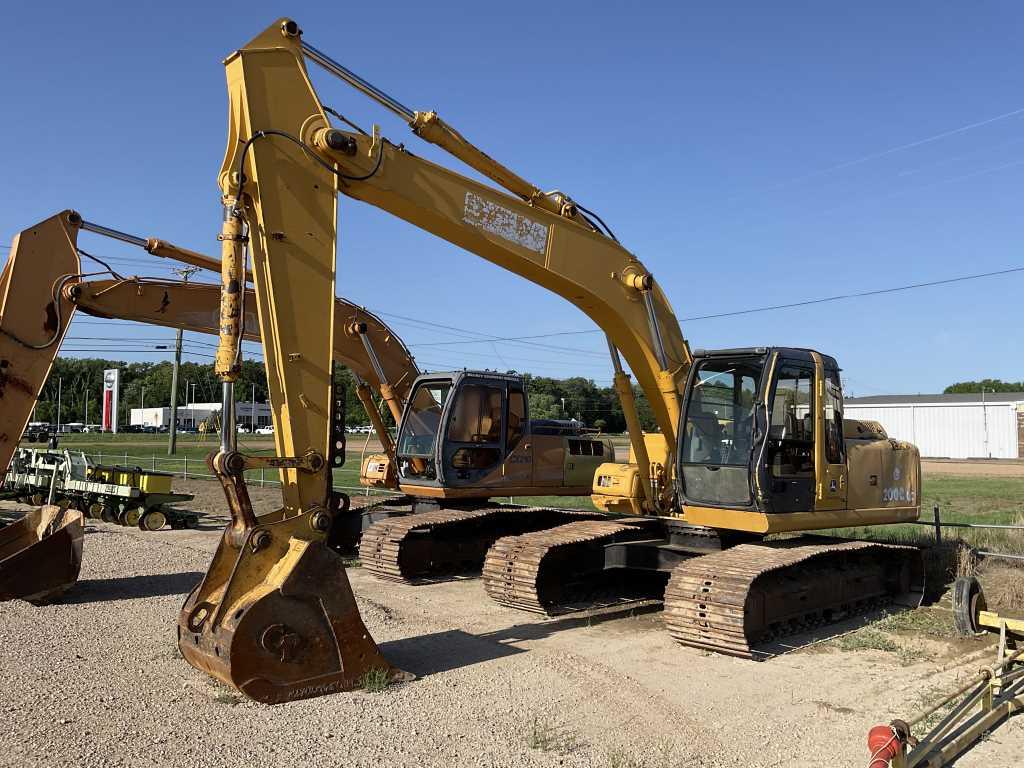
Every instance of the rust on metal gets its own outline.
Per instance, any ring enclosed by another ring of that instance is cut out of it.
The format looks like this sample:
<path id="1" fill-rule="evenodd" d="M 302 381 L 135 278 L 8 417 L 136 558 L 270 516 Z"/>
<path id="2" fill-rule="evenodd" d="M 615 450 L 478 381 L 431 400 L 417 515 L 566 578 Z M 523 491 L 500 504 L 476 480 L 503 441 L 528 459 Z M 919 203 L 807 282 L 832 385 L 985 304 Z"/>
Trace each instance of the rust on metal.
<path id="1" fill-rule="evenodd" d="M 572 510 L 497 505 L 478 509 L 442 509 L 390 518 L 373 524 L 363 532 L 359 548 L 359 558 L 364 568 L 381 579 L 412 583 L 461 572 L 479 571 L 483 566 L 489 548 L 500 538 L 554 527 L 573 520 L 597 519 L 603 515 Z"/>
<path id="2" fill-rule="evenodd" d="M 754 647 L 759 643 L 836 621 L 873 603 L 894 602 L 910 606 L 919 605 L 923 592 L 923 570 L 920 550 L 913 547 L 813 537 L 798 538 L 743 545 L 684 561 L 674 569 L 665 594 L 665 623 L 671 635 L 681 644 L 747 658 L 761 658 Z"/>
<path id="3" fill-rule="evenodd" d="M 568 612 L 567 603 L 572 597 L 568 580 L 572 578 L 597 579 L 604 569 L 603 546 L 616 542 L 646 538 L 650 533 L 644 524 L 595 520 L 570 523 L 549 529 L 500 539 L 488 550 L 483 571 L 484 586 L 489 596 L 500 604 L 521 610 L 553 616 Z"/>
<path id="4" fill-rule="evenodd" d="M 83 514 L 74 510 L 64 510 L 56 505 L 48 505 L 34 510 L 0 531 L 0 601 L 20 599 L 39 605 L 54 601 L 77 582 L 81 566 L 84 534 Z"/>

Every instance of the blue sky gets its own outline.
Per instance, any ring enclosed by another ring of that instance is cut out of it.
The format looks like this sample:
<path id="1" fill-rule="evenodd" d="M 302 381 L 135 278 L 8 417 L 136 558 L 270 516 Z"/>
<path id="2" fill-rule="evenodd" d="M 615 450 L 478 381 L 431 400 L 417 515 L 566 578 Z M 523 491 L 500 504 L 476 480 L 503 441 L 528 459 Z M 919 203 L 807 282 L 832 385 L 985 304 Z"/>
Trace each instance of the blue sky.
<path id="1" fill-rule="evenodd" d="M 1024 165 L 1024 101 L 1020 40 L 1024 10 L 1018 3 L 636 3 L 293 3 L 18 3 L 4 9 L 9 34 L 0 53 L 6 109 L 0 182 L 0 239 L 7 246 L 15 232 L 67 206 L 90 220 L 215 254 L 220 211 L 216 178 L 224 148 L 226 103 L 222 58 L 283 14 L 298 19 L 308 41 L 414 109 L 435 109 L 479 146 L 544 189 L 559 187 L 599 214 L 656 275 L 683 318 L 1024 266 L 1019 211 Z M 513 368 L 553 376 L 584 375 L 606 384 L 612 376 L 600 333 L 544 341 L 560 350 L 484 339 L 590 329 L 589 319 L 553 295 L 363 203 L 341 199 L 338 293 L 385 315 L 426 368 L 473 367 Z M 986 377 L 1023 380 L 1019 308 L 1024 272 L 977 281 L 757 314 L 682 323 L 694 348 L 777 344 L 814 347 L 837 357 L 853 394 L 934 392 L 957 380 Z M 412 136 L 401 121 L 315 68 L 310 68 L 322 101 L 425 156 L 460 170 L 462 166 Z M 163 355 L 148 350 L 170 331 L 77 318 L 67 349 L 112 348 L 108 356 L 157 361 Z M 166 261 L 84 234 L 80 243 L 131 273 L 166 275 Z M 213 339 L 193 335 L 187 349 L 201 362 Z"/>

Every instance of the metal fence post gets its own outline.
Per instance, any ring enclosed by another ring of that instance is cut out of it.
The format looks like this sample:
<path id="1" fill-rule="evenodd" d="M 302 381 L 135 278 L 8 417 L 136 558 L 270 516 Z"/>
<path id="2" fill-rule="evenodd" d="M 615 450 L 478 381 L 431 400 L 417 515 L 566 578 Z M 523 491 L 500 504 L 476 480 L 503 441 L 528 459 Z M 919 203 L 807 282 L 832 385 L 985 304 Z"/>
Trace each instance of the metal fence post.
<path id="1" fill-rule="evenodd" d="M 940 511 L 939 505 L 935 504 L 933 507 L 933 514 L 935 533 L 936 545 L 941 547 L 942 541 Z"/>
<path id="2" fill-rule="evenodd" d="M 128 464 L 128 455 L 127 450 L 124 454 L 124 463 L 123 461 L 124 466 L 127 466 Z"/>
<path id="3" fill-rule="evenodd" d="M 260 478 L 259 482 L 261 488 L 265 486 L 264 467 L 260 467 Z"/>
<path id="4" fill-rule="evenodd" d="M 97 464 L 102 464 L 102 462 L 103 454 L 101 450 L 98 455 Z"/>
<path id="5" fill-rule="evenodd" d="M 187 474 L 188 466 L 188 460 L 187 453 L 184 457 L 184 466 L 183 479 L 187 480 L 188 478 L 188 472 Z"/>
<path id="6" fill-rule="evenodd" d="M 155 473 L 156 470 L 156 454 L 152 455 L 152 469 Z"/>

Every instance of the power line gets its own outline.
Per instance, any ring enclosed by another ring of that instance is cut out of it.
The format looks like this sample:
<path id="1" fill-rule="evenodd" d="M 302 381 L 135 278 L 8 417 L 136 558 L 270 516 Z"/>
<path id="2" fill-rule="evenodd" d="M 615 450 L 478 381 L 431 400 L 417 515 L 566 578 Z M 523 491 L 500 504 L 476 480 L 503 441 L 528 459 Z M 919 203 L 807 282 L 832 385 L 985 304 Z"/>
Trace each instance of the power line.
<path id="1" fill-rule="evenodd" d="M 898 292 L 961 282 L 1015 273 L 1024 272 L 1024 267 L 1014 267 L 1006 269 L 891 287 L 781 304 L 679 318 L 681 322 L 691 322 L 737 316 L 770 311 L 793 308 Z M 413 344 L 408 346 L 441 346 L 499 341 L 522 341 L 560 336 L 604 333 L 599 329 L 563 331 L 525 336 L 509 337 L 496 337 L 487 339 Z"/>

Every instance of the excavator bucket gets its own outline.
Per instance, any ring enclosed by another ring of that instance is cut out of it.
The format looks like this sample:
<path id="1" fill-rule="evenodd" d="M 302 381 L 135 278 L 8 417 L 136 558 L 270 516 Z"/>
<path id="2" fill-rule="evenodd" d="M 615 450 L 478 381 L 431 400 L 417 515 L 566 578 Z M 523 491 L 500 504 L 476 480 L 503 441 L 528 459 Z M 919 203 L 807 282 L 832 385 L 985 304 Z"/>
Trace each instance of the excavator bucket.
<path id="1" fill-rule="evenodd" d="M 277 513 L 257 518 L 257 525 L 236 541 L 231 525 L 227 528 L 205 579 L 189 596 L 179 618 L 178 643 L 182 655 L 191 664 L 260 703 L 274 704 L 350 690 L 364 686 L 368 675 L 378 675 L 390 681 L 405 681 L 412 677 L 387 663 L 361 620 L 341 557 L 322 540 L 309 540 L 309 519 L 306 515 L 282 520 Z"/>
<path id="2" fill-rule="evenodd" d="M 77 582 L 81 566 L 84 532 L 83 516 L 80 512 L 62 509 L 55 505 L 48 505 L 32 511 L 19 520 L 0 530 L 0 601 L 20 599 L 39 605 L 52 602 Z"/>
<path id="3" fill-rule="evenodd" d="M 75 211 L 63 211 L 16 235 L 11 252 L 0 279 L 0 467 L 6 472 L 75 310 L 73 305 L 61 295 L 62 287 L 79 279 L 81 269 L 75 240 L 82 220 Z M 0 600 L 25 599 L 37 604 L 53 600 L 76 582 L 81 564 L 83 529 L 82 514 L 49 506 L 36 510 L 0 531 Z"/>

